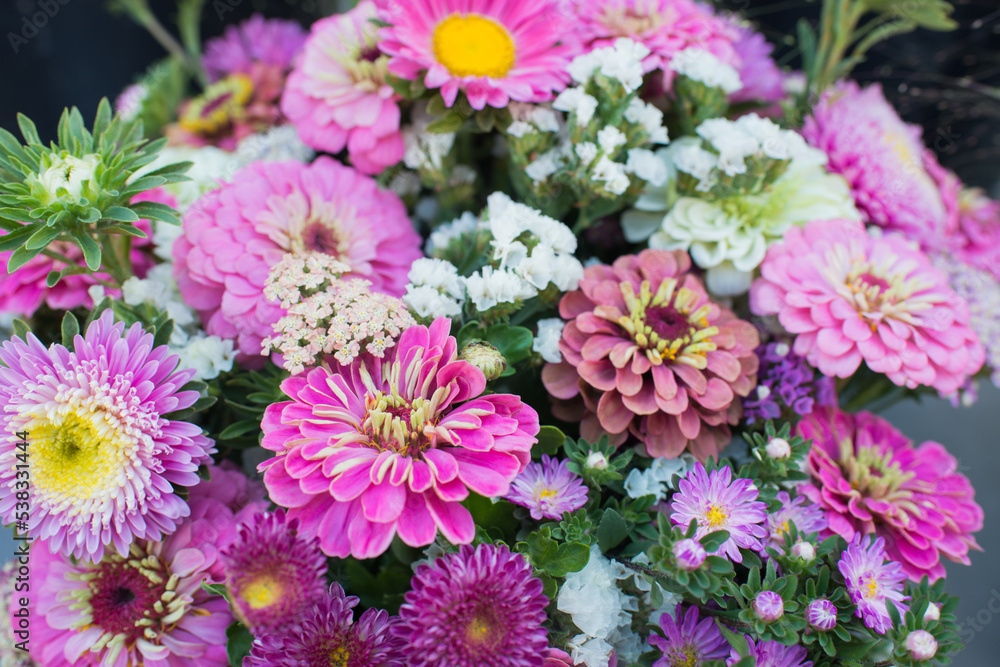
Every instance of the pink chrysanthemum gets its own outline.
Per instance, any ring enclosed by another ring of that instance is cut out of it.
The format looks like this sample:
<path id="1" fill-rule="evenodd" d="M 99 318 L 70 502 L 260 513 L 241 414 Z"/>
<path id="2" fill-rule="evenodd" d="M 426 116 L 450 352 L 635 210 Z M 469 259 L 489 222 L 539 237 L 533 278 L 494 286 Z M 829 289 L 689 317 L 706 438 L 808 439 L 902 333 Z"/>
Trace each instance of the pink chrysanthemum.
<path id="1" fill-rule="evenodd" d="M 53 310 L 70 310 L 83 306 L 91 309 L 94 305 L 88 290 L 100 280 L 109 281 L 112 277 L 103 272 L 77 274 L 64 277 L 53 287 L 46 286 L 46 277 L 53 270 L 58 271 L 65 267 L 64 263 L 42 254 L 38 255 L 11 274 L 6 269 L 12 252 L 2 252 L 0 256 L 0 312 L 11 312 L 21 316 L 30 317 L 44 303 Z M 141 219 L 133 225 L 146 234 L 146 238 L 132 237 L 131 261 L 134 274 L 142 279 L 153 265 L 151 257 L 145 252 L 151 243 L 151 226 L 148 220 Z M 131 202 L 149 201 L 176 207 L 177 203 L 174 197 L 160 187 L 135 195 Z M 57 241 L 48 245 L 49 249 L 62 254 L 85 267 L 84 255 L 77 245 L 67 242 Z M 105 291 L 108 296 L 115 297 L 120 296 L 120 291 L 110 288 Z"/>
<path id="2" fill-rule="evenodd" d="M 929 258 L 895 233 L 879 237 L 868 234 L 861 223 L 844 220 L 814 221 L 803 228 L 790 228 L 782 241 L 771 246 L 761 267 L 761 277 L 751 286 L 750 306 L 755 315 L 776 315 L 785 329 L 796 335 L 793 350 L 827 376 L 850 377 L 864 361 L 872 371 L 886 374 L 895 384 L 912 388 L 926 384 L 947 395 L 956 391 L 984 364 L 985 352 L 976 334 L 969 328 L 969 307 L 948 285 L 946 276 L 932 264 Z"/>
<path id="3" fill-rule="evenodd" d="M 529 508 L 531 517 L 537 521 L 544 518 L 560 519 L 565 512 L 573 512 L 582 507 L 587 502 L 587 491 L 580 476 L 573 473 L 567 468 L 565 461 L 556 459 L 543 454 L 540 463 L 532 462 L 511 482 L 511 489 L 506 499 L 515 504 Z"/>
<path id="4" fill-rule="evenodd" d="M 376 0 L 380 18 L 392 25 L 380 31 L 380 50 L 390 56 L 388 68 L 391 73 L 406 80 L 421 79 L 427 88 L 440 88 L 444 103 L 450 107 L 455 103 L 459 90 L 464 92 L 473 108 L 482 109 L 487 105 L 503 109 L 510 101 L 539 102 L 551 100 L 554 93 L 563 89 L 570 78 L 566 68 L 578 50 L 570 15 L 559 0 L 485 0 L 478 2 L 463 0 Z"/>
<path id="5" fill-rule="evenodd" d="M 761 641 L 755 642 L 751 636 L 746 635 L 749 653 L 754 659 L 756 667 L 813 667 L 813 661 L 806 660 L 807 652 L 805 647 L 796 645 L 788 646 L 775 641 Z M 735 648 L 731 648 L 729 656 L 726 661 L 726 665 L 731 667 L 739 662 L 742 658 Z"/>
<path id="6" fill-rule="evenodd" d="M 355 622 L 353 609 L 360 602 L 357 596 L 346 596 L 342 587 L 334 582 L 328 592 L 298 622 L 259 637 L 244 662 L 247 667 L 276 667 L 290 665 L 297 667 L 403 667 L 410 664 L 400 660 L 401 644 L 394 631 L 399 619 L 389 616 L 385 610 L 368 609 Z"/>
<path id="7" fill-rule="evenodd" d="M 227 27 L 222 36 L 206 41 L 202 61 L 206 71 L 213 82 L 228 75 L 237 73 L 250 74 L 255 63 L 260 63 L 286 71 L 291 68 L 293 60 L 305 43 L 306 33 L 296 20 L 269 19 L 260 14 L 256 14 L 238 25 Z"/>
<path id="8" fill-rule="evenodd" d="M 548 650 L 545 608 L 549 601 L 543 593 L 542 582 L 534 576 L 531 567 L 520 554 L 511 553 L 505 545 L 482 544 L 474 548 L 464 544 L 458 553 L 448 554 L 418 568 L 400 611 L 400 624 L 396 633 L 404 641 L 406 664 L 413 667 L 542 667 Z"/>
<path id="9" fill-rule="evenodd" d="M 698 463 L 678 485 L 678 491 L 673 497 L 671 504 L 672 513 L 670 517 L 674 523 L 686 527 L 693 519 L 697 521 L 696 539 L 720 530 L 729 531 L 729 537 L 714 554 L 726 556 L 737 563 L 743 562 L 739 548 L 751 549 L 758 552 L 765 551 L 760 539 L 767 537 L 767 531 L 762 524 L 766 521 L 766 504 L 757 500 L 759 493 L 750 479 L 738 478 L 733 481 L 731 468 L 725 466 L 708 474 L 702 464 Z"/>
<path id="10" fill-rule="evenodd" d="M 226 652 L 226 629 L 234 620 L 224 597 L 208 593 L 200 587 L 206 576 L 206 556 L 178 533 L 161 542 L 133 541 L 124 557 L 109 549 L 99 563 L 76 562 L 48 551 L 55 546 L 39 540 L 31 548 L 33 586 L 31 596 L 32 636 L 30 646 L 32 656 L 45 667 L 124 667 L 128 665 L 159 665 L 163 667 L 223 667 L 228 664 Z"/>
<path id="11" fill-rule="evenodd" d="M 262 291 L 270 271 L 288 253 L 323 253 L 351 266 L 351 276 L 372 280 L 374 290 L 398 296 L 404 292 L 409 267 L 420 255 L 420 238 L 414 230 L 401 200 L 395 194 L 379 188 L 374 180 L 325 156 L 307 166 L 295 161 L 252 164 L 236 175 L 231 182 L 206 194 L 185 214 L 182 234 L 174 244 L 175 273 L 182 296 L 200 314 L 207 333 L 238 341 L 239 361 L 246 366 L 262 365 L 261 345 L 283 313 L 281 307 L 268 300 Z"/>
<path id="12" fill-rule="evenodd" d="M 910 599 L 902 593 L 906 576 L 900 564 L 887 559 L 884 547 L 884 540 L 880 537 L 873 539 L 869 534 L 863 537 L 859 534 L 853 538 L 838 562 L 838 569 L 844 577 L 848 593 L 856 607 L 855 615 L 878 634 L 884 634 L 893 627 L 886 604 L 892 602 L 901 614 L 908 610 L 905 600 Z"/>
<path id="13" fill-rule="evenodd" d="M 402 159 L 405 147 L 400 127 L 400 110 L 397 103 L 398 97 L 386 82 L 388 57 L 379 51 L 373 19 L 376 12 L 373 0 L 362 0 L 353 10 L 316 21 L 300 61 L 289 77 L 282 100 L 282 110 L 295 126 L 303 142 L 319 150 L 336 153 L 347 147 L 351 162 L 363 173 L 378 173 Z"/>
<path id="14" fill-rule="evenodd" d="M 728 97 L 732 103 L 752 102 L 772 104 L 785 98 L 784 83 L 784 75 L 771 56 L 774 48 L 763 36 L 748 24 L 738 23 L 733 19 L 728 18 L 739 36 L 732 45 L 739 59 L 738 73 L 743 87 Z"/>
<path id="15" fill-rule="evenodd" d="M 665 612 L 660 618 L 660 626 L 664 636 L 651 633 L 648 640 L 649 644 L 659 649 L 662 655 L 653 663 L 653 667 L 681 667 L 701 665 L 706 661 L 724 659 L 728 654 L 728 644 L 718 629 L 714 620 L 710 617 L 701 618 L 697 607 L 693 606 L 685 608 L 678 603 L 673 618 Z"/>
<path id="16" fill-rule="evenodd" d="M 776 512 L 768 514 L 766 523 L 768 534 L 767 546 L 783 552 L 785 543 L 785 534 L 790 530 L 790 524 L 794 525 L 799 535 L 803 536 L 815 533 L 821 533 L 820 538 L 825 537 L 824 533 L 828 528 L 828 523 L 822 507 L 808 500 L 803 496 L 797 496 L 792 500 L 786 491 L 782 491 L 777 494 L 777 499 L 781 506 Z"/>
<path id="17" fill-rule="evenodd" d="M 971 534 L 982 529 L 984 512 L 974 499 L 974 489 L 966 477 L 956 472 L 957 461 L 937 442 L 926 442 L 917 447 L 885 420 L 869 413 L 850 414 L 831 409 L 821 409 L 797 423 L 796 433 L 814 441 L 807 461 L 811 482 L 800 487 L 801 492 L 825 510 L 830 530 L 848 540 L 859 534 L 873 533 L 884 538 L 889 557 L 900 562 L 906 573 L 916 581 L 926 574 L 933 580 L 946 574 L 941 557 L 969 565 L 968 550 L 980 548 Z"/>
<path id="18" fill-rule="evenodd" d="M 868 222 L 893 230 L 899 230 L 929 250 L 950 242 L 958 224 L 958 197 L 961 185 L 955 176 L 941 167 L 933 153 L 922 144 L 920 127 L 905 123 L 884 96 L 878 84 L 862 89 L 853 81 L 839 84 L 825 94 L 805 122 L 802 132 L 807 141 L 827 154 L 829 171 L 843 176 L 850 186 L 857 206 Z"/>
<path id="19" fill-rule="evenodd" d="M 221 553 L 226 573 L 226 584 L 234 614 L 256 635 L 271 633 L 286 625 L 297 622 L 302 615 L 327 595 L 326 578 L 326 559 L 316 539 L 306 539 L 298 534 L 298 520 L 286 520 L 284 512 L 280 509 L 275 513 L 268 512 L 256 515 L 251 523 L 242 527 L 238 538 Z"/>
<path id="20" fill-rule="evenodd" d="M 996 279 L 1000 281 L 1000 203 L 988 197 L 981 189 L 968 189 L 962 191 L 959 201 L 959 219 L 961 244 L 955 251 L 956 258 L 977 269 L 991 273 Z"/>
<path id="21" fill-rule="evenodd" d="M 714 14 L 710 7 L 691 0 L 573 0 L 579 23 L 575 27 L 587 51 L 613 45 L 616 39 L 627 38 L 644 45 L 651 52 L 643 61 L 643 71 L 662 70 L 668 89 L 675 73 L 667 66 L 678 52 L 688 48 L 697 48 L 710 52 L 726 64 L 738 67 L 741 61 L 733 44 L 740 38 L 738 32 L 730 22 Z"/>
<path id="22" fill-rule="evenodd" d="M 0 353 L 0 401 L 7 407 L 2 419 L 4 436 L 0 444 L 0 516 L 5 524 L 14 523 L 16 513 L 19 431 L 30 433 L 30 469 L 32 485 L 28 536 L 48 540 L 52 548 L 79 558 L 99 559 L 109 545 L 125 556 L 134 539 L 158 540 L 174 531 L 190 509 L 173 487 L 190 487 L 198 483 L 197 466 L 208 461 L 214 447 L 198 425 L 165 419 L 163 415 L 193 405 L 199 392 L 180 390 L 194 374 L 194 370 L 175 370 L 178 358 L 164 346 L 152 348 L 152 337 L 137 323 L 126 331 L 108 310 L 75 340 L 73 351 L 57 343 L 46 349 L 33 334 L 3 343 Z"/>
<path id="23" fill-rule="evenodd" d="M 567 320 L 559 346 L 564 361 L 544 367 L 542 379 L 551 396 L 565 400 L 581 395 L 589 410 L 597 415 L 601 429 L 624 440 L 627 430 L 643 441 L 648 455 L 674 458 L 688 447 L 701 461 L 715 454 L 731 439 L 728 425 L 737 423 L 741 413 L 741 397 L 748 395 L 755 385 L 758 359 L 754 351 L 760 339 L 756 328 L 710 300 L 700 280 L 689 273 L 690 257 L 682 251 L 645 250 L 638 255 L 621 256 L 612 266 L 598 265 L 586 268 L 579 290 L 565 294 L 560 304 L 560 315 Z"/>
<path id="24" fill-rule="evenodd" d="M 263 446 L 278 455 L 260 465 L 272 501 L 290 509 L 288 517 L 301 519 L 303 536 L 320 536 L 323 549 L 329 556 L 367 558 L 383 554 L 396 534 L 409 546 L 430 545 L 438 530 L 453 543 L 470 543 L 476 530 L 470 512 L 459 503 L 472 491 L 491 498 L 508 494 L 511 480 L 526 467 L 539 427 L 537 413 L 513 394 L 480 395 L 487 385 L 484 374 L 474 366 L 457 358 L 455 338 L 449 335 L 450 319 L 438 318 L 430 327 L 410 326 L 385 360 L 362 359 L 349 366 L 321 367 L 283 381 L 281 388 L 293 400 L 268 407 L 263 422 Z"/>

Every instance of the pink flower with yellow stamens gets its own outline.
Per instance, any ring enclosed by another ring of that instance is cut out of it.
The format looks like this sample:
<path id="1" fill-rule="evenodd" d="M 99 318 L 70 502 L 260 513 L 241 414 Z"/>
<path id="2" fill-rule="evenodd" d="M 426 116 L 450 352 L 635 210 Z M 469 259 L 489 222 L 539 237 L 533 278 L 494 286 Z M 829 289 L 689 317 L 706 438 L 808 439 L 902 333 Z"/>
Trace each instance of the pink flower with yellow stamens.
<path id="1" fill-rule="evenodd" d="M 845 580 L 847 590 L 856 608 L 855 615 L 878 634 L 884 634 L 893 627 L 886 605 L 892 603 L 902 615 L 909 607 L 903 602 L 909 598 L 903 594 L 903 586 L 906 576 L 900 564 L 887 559 L 883 539 L 859 535 L 855 536 L 839 560 L 838 568 Z"/>

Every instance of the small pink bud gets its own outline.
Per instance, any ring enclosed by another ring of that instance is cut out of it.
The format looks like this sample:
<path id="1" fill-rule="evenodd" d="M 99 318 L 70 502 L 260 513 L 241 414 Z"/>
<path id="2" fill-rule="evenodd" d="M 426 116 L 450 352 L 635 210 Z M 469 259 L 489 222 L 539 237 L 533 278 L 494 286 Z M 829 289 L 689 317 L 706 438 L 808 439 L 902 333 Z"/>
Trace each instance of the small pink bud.
<path id="1" fill-rule="evenodd" d="M 755 616 L 761 620 L 769 623 L 780 619 L 784 613 L 784 607 L 783 600 L 779 594 L 773 591 L 761 591 L 752 603 L 752 608 Z"/>
<path id="2" fill-rule="evenodd" d="M 705 562 L 706 556 L 706 551 L 697 540 L 691 538 L 687 538 L 676 542 L 673 546 L 673 553 L 677 561 L 679 567 L 687 571 L 692 571 L 698 569 Z"/>
<path id="3" fill-rule="evenodd" d="M 931 633 L 924 630 L 915 630 L 907 635 L 905 642 L 906 647 L 915 660 L 931 660 L 936 654 L 938 647 L 938 643 Z"/>
<path id="4" fill-rule="evenodd" d="M 791 447 L 788 441 L 782 438 L 772 438 L 766 446 L 765 450 L 768 456 L 773 459 L 781 460 L 789 458 L 791 455 Z"/>

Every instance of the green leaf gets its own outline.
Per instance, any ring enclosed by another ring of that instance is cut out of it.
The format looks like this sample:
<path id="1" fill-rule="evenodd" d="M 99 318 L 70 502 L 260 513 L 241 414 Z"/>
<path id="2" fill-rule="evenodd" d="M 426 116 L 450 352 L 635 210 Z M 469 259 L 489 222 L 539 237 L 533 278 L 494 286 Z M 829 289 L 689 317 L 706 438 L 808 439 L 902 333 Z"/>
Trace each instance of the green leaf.
<path id="1" fill-rule="evenodd" d="M 458 132 L 464 124 L 465 118 L 459 111 L 450 111 L 444 116 L 432 122 L 427 126 L 426 131 L 433 133 L 449 133 Z"/>
<path id="2" fill-rule="evenodd" d="M 253 643 L 253 637 L 247 628 L 238 622 L 235 622 L 227 628 L 226 634 L 227 638 L 226 649 L 230 667 L 241 667 L 243 663 L 243 659 L 249 654 Z"/>
<path id="3" fill-rule="evenodd" d="M 27 240 L 24 247 L 28 250 L 42 250 L 49 245 L 49 243 L 58 237 L 63 231 L 59 229 L 46 226 L 42 226 Z"/>
<path id="4" fill-rule="evenodd" d="M 37 225 L 28 225 L 4 235 L 0 236 L 0 252 L 9 251 L 21 246 L 27 238 L 31 236 L 37 228 Z"/>
<path id="5" fill-rule="evenodd" d="M 226 440 L 238 438 L 261 428 L 260 422 L 253 420 L 242 420 L 229 425 L 216 436 L 218 440 Z"/>
<path id="6" fill-rule="evenodd" d="M 12 331 L 13 335 L 24 340 L 31 331 L 30 326 L 25 321 L 18 318 L 15 318 L 12 322 Z"/>
<path id="7" fill-rule="evenodd" d="M 866 641 L 861 639 L 856 638 L 849 643 L 837 645 L 837 656 L 842 659 L 858 662 L 862 661 L 867 654 L 879 643 L 879 640 L 870 640 Z"/>
<path id="8" fill-rule="evenodd" d="M 84 254 L 84 258 L 87 266 L 90 270 L 95 271 L 101 267 L 102 253 L 100 245 L 87 233 L 82 232 L 74 236 L 74 237 Z"/>
<path id="9" fill-rule="evenodd" d="M 12 273 L 41 253 L 42 248 L 32 250 L 26 249 L 23 245 L 14 250 L 7 263 L 8 274 Z"/>
<path id="10" fill-rule="evenodd" d="M 529 535 L 525 544 L 532 563 L 538 568 L 555 577 L 563 577 L 570 572 L 575 572 L 584 568 L 589 560 L 590 550 L 588 546 L 578 542 L 560 544 L 551 538 L 549 529 L 544 527 L 538 531 Z"/>
<path id="11" fill-rule="evenodd" d="M 743 634 L 738 634 L 734 632 L 724 623 L 720 619 L 716 619 L 717 626 L 731 647 L 737 651 L 738 655 L 745 659 L 749 654 L 749 646 Z M 749 667 L 754 667 L 752 662 Z"/>
<path id="12" fill-rule="evenodd" d="M 507 361 L 510 366 L 526 359 L 530 356 L 533 340 L 533 336 L 530 330 L 524 327 L 512 326 L 505 324 L 497 324 L 490 328 L 486 334 L 486 339 L 491 343 L 496 346 Z"/>
<path id="13" fill-rule="evenodd" d="M 133 223 L 136 222 L 141 218 L 132 209 L 119 206 L 112 206 L 103 211 L 102 219 Z"/>
<path id="14" fill-rule="evenodd" d="M 100 102 L 95 117 L 93 129 L 93 136 L 98 137 L 102 135 L 110 124 L 113 118 L 113 111 L 110 103 L 107 97 L 103 97 Z"/>
<path id="15" fill-rule="evenodd" d="M 602 517 L 597 532 L 598 544 L 602 552 L 606 552 L 617 546 L 628 537 L 628 526 L 624 518 L 615 509 L 606 509 Z"/>
<path id="16" fill-rule="evenodd" d="M 538 436 L 538 443 L 533 447 L 538 451 L 550 455 L 554 455 L 563 445 L 566 439 L 566 435 L 561 432 L 561 430 L 553 426 L 546 425 L 541 427 Z"/>
<path id="17" fill-rule="evenodd" d="M 202 589 L 212 594 L 225 596 L 227 592 L 225 585 L 221 584 L 213 584 L 203 581 L 201 585 Z"/>
<path id="18" fill-rule="evenodd" d="M 36 127 L 29 117 L 21 113 L 17 113 L 17 122 L 26 144 L 31 145 L 42 145 L 38 135 Z"/>
<path id="19" fill-rule="evenodd" d="M 162 221 L 169 224 L 178 225 L 180 224 L 179 214 L 177 210 L 167 205 L 157 202 L 146 202 L 133 203 L 130 208 L 139 218 Z"/>
<path id="20" fill-rule="evenodd" d="M 718 550 L 729 537 L 728 531 L 716 531 L 706 535 L 698 541 L 700 543 L 707 553 L 712 553 Z"/>

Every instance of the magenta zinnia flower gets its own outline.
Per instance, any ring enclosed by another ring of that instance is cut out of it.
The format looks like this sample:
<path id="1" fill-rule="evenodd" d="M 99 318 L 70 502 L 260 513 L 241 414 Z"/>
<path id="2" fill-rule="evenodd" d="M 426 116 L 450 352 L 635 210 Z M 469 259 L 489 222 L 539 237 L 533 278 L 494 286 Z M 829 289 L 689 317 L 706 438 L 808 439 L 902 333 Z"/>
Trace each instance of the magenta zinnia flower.
<path id="1" fill-rule="evenodd" d="M 560 0 L 523 0 L 470 2 L 466 0 L 376 0 L 380 18 L 392 25 L 380 31 L 380 50 L 391 57 L 387 67 L 391 73 L 406 80 L 421 79 L 427 88 L 440 88 L 444 103 L 450 107 L 455 103 L 459 90 L 464 91 L 473 109 L 482 109 L 487 105 L 503 109 L 510 101 L 539 102 L 551 100 L 554 92 L 562 90 L 569 79 L 567 65 L 579 51 L 569 16 Z"/>
<path id="2" fill-rule="evenodd" d="M 895 384 L 912 388 L 926 384 L 947 395 L 956 391 L 983 365 L 985 354 L 983 346 L 969 326 L 969 306 L 947 285 L 947 277 L 931 263 L 929 258 L 895 233 L 878 238 L 867 233 L 861 223 L 844 220 L 814 221 L 804 227 L 788 229 L 783 240 L 770 247 L 761 268 L 761 277 L 751 286 L 750 306 L 755 315 L 776 315 L 786 330 L 797 335 L 792 349 L 827 376 L 850 377 L 864 361 L 872 371 L 883 373 Z"/>
<path id="3" fill-rule="evenodd" d="M 983 509 L 974 501 L 974 490 L 967 477 L 956 472 L 957 462 L 941 444 L 927 441 L 917 448 L 886 420 L 866 412 L 851 414 L 824 408 L 796 424 L 796 433 L 814 442 L 808 458 L 810 482 L 800 487 L 802 493 L 825 510 L 830 530 L 848 540 L 872 532 L 885 539 L 888 556 L 899 562 L 908 576 L 917 582 L 926 573 L 933 581 L 946 573 L 941 557 L 969 565 L 968 551 L 980 548 L 971 534 L 983 528 Z"/>
<path id="4" fill-rule="evenodd" d="M 316 21 L 313 25 L 301 59 L 289 78 L 282 100 L 282 110 L 295 126 L 303 142 L 317 149 L 335 154 L 347 147 L 351 162 L 363 173 L 378 173 L 402 159 L 405 147 L 400 128 L 400 113 L 397 96 L 386 82 L 388 57 L 379 52 L 376 38 L 375 7 L 373 0 L 362 0 L 353 10 Z"/>
<path id="5" fill-rule="evenodd" d="M 756 642 L 749 635 L 745 635 L 749 650 L 749 655 L 754 658 L 756 667 L 813 667 L 813 661 L 805 659 L 808 651 L 802 646 L 787 646 L 775 641 L 762 641 Z M 733 666 L 742 659 L 735 648 L 731 648 L 729 656 L 726 661 L 726 666 Z"/>
<path id="6" fill-rule="evenodd" d="M 190 509 L 174 489 L 198 484 L 197 469 L 215 449 L 196 424 L 164 419 L 163 415 L 193 405 L 199 392 L 180 390 L 194 374 L 194 370 L 175 370 L 178 359 L 166 346 L 152 347 L 153 336 L 136 323 L 126 331 L 124 323 L 115 323 L 109 309 L 75 340 L 73 351 L 57 343 L 46 349 L 32 333 L 26 342 L 16 337 L 4 343 L 0 352 L 0 401 L 7 407 L 2 419 L 5 436 L 0 443 L 0 516 L 5 524 L 14 523 L 16 512 L 17 432 L 29 432 L 32 488 L 28 535 L 48 540 L 51 547 L 76 558 L 99 559 L 110 544 L 122 556 L 128 554 L 130 544 L 137 539 L 158 540 L 174 531 Z"/>
<path id="7" fill-rule="evenodd" d="M 729 531 L 729 537 L 714 554 L 726 556 L 736 563 L 743 562 L 738 548 L 745 548 L 760 552 L 765 550 L 760 540 L 768 535 L 763 525 L 766 519 L 766 504 L 757 500 L 759 493 L 750 479 L 738 478 L 733 481 L 730 467 L 723 467 L 708 474 L 702 464 L 698 463 L 678 485 L 678 491 L 673 497 L 671 504 L 672 513 L 670 517 L 676 524 L 687 527 L 693 519 L 697 521 L 696 540 L 718 530 Z"/>
<path id="8" fill-rule="evenodd" d="M 868 222 L 893 230 L 898 230 L 918 241 L 927 251 L 949 243 L 958 226 L 958 196 L 961 186 L 959 180 L 940 166 L 932 152 L 921 143 L 921 127 L 905 123 L 887 100 L 878 83 L 862 89 L 854 82 L 846 81 L 826 92 L 805 122 L 802 132 L 807 141 L 827 154 L 829 171 L 843 176 L 850 186 L 857 206 Z"/>
<path id="9" fill-rule="evenodd" d="M 265 18 L 262 14 L 255 14 L 238 25 L 227 27 L 223 35 L 206 41 L 202 61 L 205 69 L 213 82 L 235 73 L 250 74 L 256 62 L 286 71 L 291 68 L 293 60 L 302 47 L 306 39 L 306 33 L 297 21 Z"/>
<path id="10" fill-rule="evenodd" d="M 642 440 L 650 456 L 675 457 L 687 448 L 703 461 L 730 441 L 729 424 L 736 424 L 741 414 L 741 398 L 755 387 L 758 359 L 754 352 L 760 338 L 756 328 L 710 300 L 700 280 L 689 273 L 690 257 L 682 251 L 649 250 L 619 258 L 612 266 L 598 265 L 586 268 L 580 289 L 563 295 L 559 313 L 567 321 L 559 345 L 564 361 L 544 367 L 542 378 L 549 393 L 558 399 L 570 399 L 581 395 L 589 410 L 597 415 L 601 428 L 612 434 L 624 434 L 627 430 Z"/>
<path id="11" fill-rule="evenodd" d="M 448 554 L 418 568 L 400 611 L 399 637 L 405 642 L 406 664 L 413 667 L 542 667 L 547 653 L 547 633 L 544 625 L 548 600 L 542 592 L 542 582 L 533 576 L 531 567 L 520 554 L 511 553 L 505 545 L 482 544 L 474 548 L 464 544 L 458 553 Z"/>
<path id="12" fill-rule="evenodd" d="M 977 269 L 991 273 L 995 279 L 1000 280 L 1000 203 L 988 197 L 981 189 L 968 189 L 962 191 L 959 200 L 960 245 L 955 251 L 956 258 Z"/>
<path id="13" fill-rule="evenodd" d="M 529 463 L 523 472 L 512 481 L 510 492 L 506 499 L 515 504 L 529 508 L 531 517 L 537 521 L 544 518 L 560 519 L 565 512 L 572 512 L 582 507 L 587 502 L 587 491 L 580 476 L 569 471 L 565 462 L 542 454 L 542 461 Z"/>
<path id="14" fill-rule="evenodd" d="M 352 267 L 349 276 L 370 279 L 373 290 L 399 296 L 404 292 L 410 264 L 421 255 L 419 239 L 399 197 L 378 187 L 374 180 L 325 156 L 308 165 L 293 161 L 251 164 L 222 187 L 206 194 L 185 214 L 182 234 L 174 244 L 175 274 L 183 299 L 200 314 L 207 333 L 237 341 L 243 366 L 262 365 L 261 345 L 283 313 L 282 307 L 267 300 L 263 290 L 270 272 L 287 254 L 323 253 Z"/>
<path id="15" fill-rule="evenodd" d="M 649 644 L 659 649 L 663 655 L 653 663 L 653 667 L 681 667 L 702 665 L 704 661 L 724 659 L 728 654 L 728 644 L 711 617 L 700 618 L 698 608 L 694 606 L 685 608 L 678 604 L 673 618 L 665 613 L 659 618 L 664 637 L 651 633 L 648 640 Z"/>
<path id="16" fill-rule="evenodd" d="M 906 576 L 900 564 L 886 558 L 883 537 L 873 539 L 869 534 L 863 537 L 859 534 L 854 536 L 838 563 L 838 569 L 844 577 L 847 589 L 852 601 L 857 607 L 855 615 L 878 634 L 883 634 L 893 627 L 886 604 L 892 602 L 901 614 L 909 609 L 903 601 L 909 598 L 903 594 L 903 586 Z"/>
<path id="17" fill-rule="evenodd" d="M 828 523 L 822 508 L 810 501 L 804 496 L 798 496 L 791 500 L 787 492 L 782 491 L 777 494 L 777 499 L 781 506 L 779 510 L 768 515 L 766 524 L 769 536 L 767 546 L 771 547 L 783 552 L 785 543 L 785 534 L 790 530 L 790 524 L 794 525 L 799 535 L 803 536 L 815 533 L 824 533 L 828 527 Z M 826 536 L 821 534 L 821 538 Z"/>
<path id="18" fill-rule="evenodd" d="M 470 543 L 476 530 L 470 512 L 459 503 L 472 491 L 491 498 L 508 494 L 512 480 L 527 466 L 539 427 L 537 413 L 515 396 L 503 393 L 480 396 L 486 385 L 485 375 L 472 364 L 457 359 L 457 340 L 449 335 L 450 319 L 438 318 L 429 328 L 419 325 L 408 328 L 384 360 L 365 358 L 349 366 L 321 367 L 285 380 L 280 387 L 293 400 L 268 406 L 263 422 L 263 446 L 278 454 L 260 465 L 272 501 L 290 509 L 288 517 L 301 519 L 303 536 L 319 536 L 325 553 L 329 556 L 367 558 L 383 554 L 396 534 L 409 546 L 430 545 L 439 529 L 451 543 Z"/>

